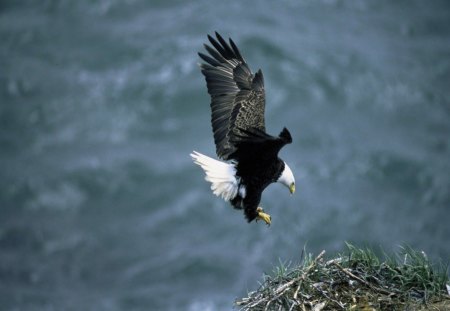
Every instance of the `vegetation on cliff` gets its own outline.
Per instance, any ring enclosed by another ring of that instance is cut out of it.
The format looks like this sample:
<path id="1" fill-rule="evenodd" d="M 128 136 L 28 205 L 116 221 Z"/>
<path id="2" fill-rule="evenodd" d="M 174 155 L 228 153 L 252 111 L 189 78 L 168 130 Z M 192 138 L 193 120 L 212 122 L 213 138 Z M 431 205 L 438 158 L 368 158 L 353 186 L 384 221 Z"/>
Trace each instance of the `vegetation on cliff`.
<path id="1" fill-rule="evenodd" d="M 302 262 L 298 266 L 290 267 L 290 265 L 280 264 L 271 275 L 265 275 L 263 281 L 258 290 L 249 293 L 247 297 L 237 300 L 235 305 L 242 310 L 311 310 L 315 311 L 326 310 L 450 310 L 450 301 L 448 280 L 448 267 L 441 264 L 432 264 L 424 252 L 419 252 L 407 247 L 403 247 L 396 254 L 379 256 L 372 250 L 367 248 L 363 249 L 347 244 L 347 250 L 335 258 L 326 260 L 323 251 L 317 256 L 313 256 L 304 252 Z"/>

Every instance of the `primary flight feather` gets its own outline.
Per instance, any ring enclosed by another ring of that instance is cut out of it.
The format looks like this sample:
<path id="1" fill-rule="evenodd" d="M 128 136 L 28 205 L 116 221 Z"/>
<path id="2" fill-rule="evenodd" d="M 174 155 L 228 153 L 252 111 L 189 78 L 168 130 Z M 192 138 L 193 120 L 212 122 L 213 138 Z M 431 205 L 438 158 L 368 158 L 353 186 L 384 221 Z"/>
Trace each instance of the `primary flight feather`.
<path id="1" fill-rule="evenodd" d="M 278 153 L 283 146 L 292 142 L 292 136 L 285 127 L 277 137 L 271 136 L 265 132 L 265 97 L 263 73 L 259 70 L 253 74 L 236 45 L 230 38 L 228 43 L 216 32 L 216 39 L 208 35 L 211 46 L 205 43 L 204 47 L 209 54 L 199 53 L 200 58 L 205 62 L 199 65 L 202 73 L 205 77 L 208 91 L 211 97 L 211 120 L 217 156 L 224 161 L 216 160 L 194 151 L 191 155 L 195 163 L 202 167 L 206 175 L 205 179 L 210 182 L 213 193 L 230 202 L 233 207 L 244 210 L 245 217 L 249 222 L 260 219 L 270 224 L 272 219 L 259 205 L 263 191 L 270 183 L 279 182 L 288 187 L 292 195 L 295 190 L 295 180 L 292 172 L 288 165 L 278 157 Z"/>

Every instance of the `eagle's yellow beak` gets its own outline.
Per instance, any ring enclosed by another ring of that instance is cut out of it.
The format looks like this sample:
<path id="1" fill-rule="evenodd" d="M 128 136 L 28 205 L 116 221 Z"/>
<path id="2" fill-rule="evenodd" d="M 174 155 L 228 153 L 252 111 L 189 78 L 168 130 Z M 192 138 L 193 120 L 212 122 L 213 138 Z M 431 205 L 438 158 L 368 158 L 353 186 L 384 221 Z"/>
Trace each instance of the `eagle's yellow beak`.
<path id="1" fill-rule="evenodd" d="M 289 188 L 290 193 L 293 194 L 295 193 L 295 183 L 292 183 Z"/>

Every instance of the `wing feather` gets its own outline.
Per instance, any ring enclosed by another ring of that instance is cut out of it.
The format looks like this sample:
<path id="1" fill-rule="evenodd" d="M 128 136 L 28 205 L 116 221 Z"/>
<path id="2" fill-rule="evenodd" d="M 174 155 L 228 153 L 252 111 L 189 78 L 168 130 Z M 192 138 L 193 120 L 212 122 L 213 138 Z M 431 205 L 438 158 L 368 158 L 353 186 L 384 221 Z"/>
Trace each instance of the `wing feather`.
<path id="1" fill-rule="evenodd" d="M 292 138 L 290 132 L 285 128 L 279 133 L 278 137 L 272 136 L 256 128 L 252 128 L 248 129 L 241 129 L 240 132 L 233 137 L 233 143 L 238 147 L 232 156 L 239 161 L 253 161 L 256 159 L 263 160 L 272 160 L 278 156 L 278 152 L 287 144 L 292 143 Z"/>
<path id="2" fill-rule="evenodd" d="M 235 141 L 234 135 L 239 134 L 240 130 L 244 130 L 253 128 L 265 132 L 265 122 L 264 118 L 265 104 L 264 82 L 261 70 L 253 74 L 244 59 L 235 43 L 230 38 L 228 43 L 216 32 L 216 39 L 208 34 L 208 39 L 211 45 L 205 44 L 205 49 L 209 55 L 199 53 L 199 56 L 205 63 L 200 64 L 201 70 L 206 80 L 208 91 L 211 97 L 211 120 L 216 148 L 216 152 L 219 157 L 225 160 L 231 159 L 237 147 Z"/>

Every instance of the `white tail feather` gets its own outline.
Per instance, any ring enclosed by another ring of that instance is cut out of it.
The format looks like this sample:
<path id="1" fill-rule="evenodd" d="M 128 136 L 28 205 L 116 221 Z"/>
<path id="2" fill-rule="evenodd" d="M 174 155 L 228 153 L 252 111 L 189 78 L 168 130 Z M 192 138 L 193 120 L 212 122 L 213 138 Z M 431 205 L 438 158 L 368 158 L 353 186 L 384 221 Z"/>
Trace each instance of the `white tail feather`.
<path id="1" fill-rule="evenodd" d="M 214 194 L 222 198 L 227 201 L 235 198 L 238 192 L 239 188 L 238 182 L 236 178 L 236 169 L 234 165 L 219 161 L 197 152 L 193 151 L 190 155 L 195 163 L 202 167 L 206 175 L 205 180 L 212 183 L 211 188 Z"/>

